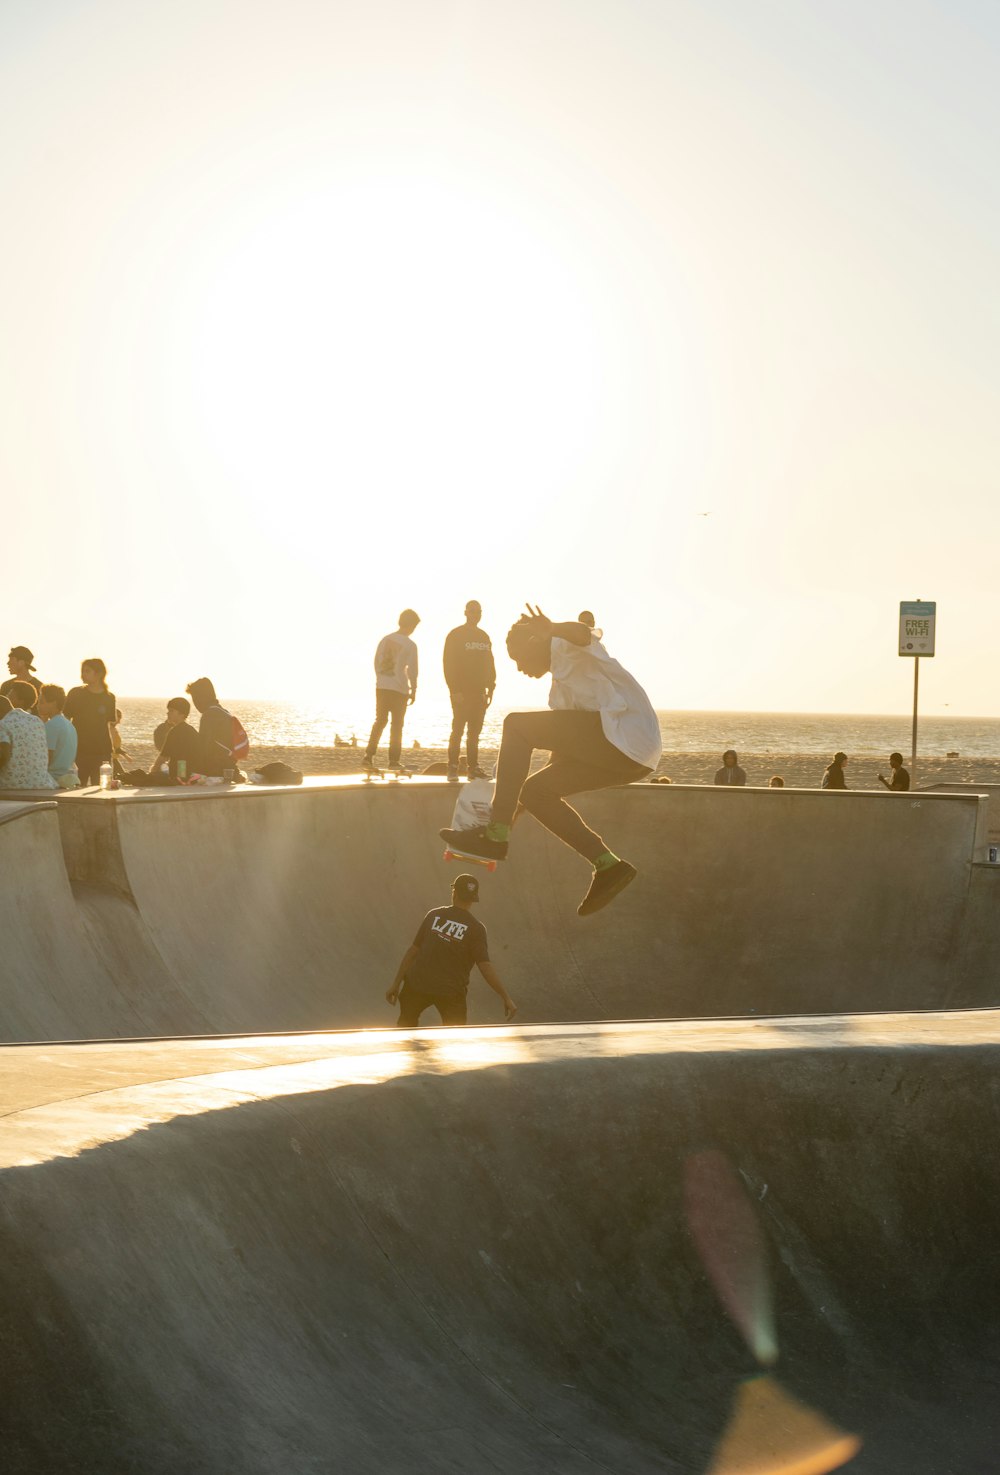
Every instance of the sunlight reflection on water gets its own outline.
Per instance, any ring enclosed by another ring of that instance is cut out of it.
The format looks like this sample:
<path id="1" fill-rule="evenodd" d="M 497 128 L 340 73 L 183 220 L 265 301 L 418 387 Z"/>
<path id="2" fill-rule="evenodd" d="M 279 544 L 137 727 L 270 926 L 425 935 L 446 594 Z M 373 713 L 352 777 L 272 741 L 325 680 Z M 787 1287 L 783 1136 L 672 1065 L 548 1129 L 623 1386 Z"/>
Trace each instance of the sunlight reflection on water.
<path id="1" fill-rule="evenodd" d="M 665 753 L 713 753 L 730 744 L 743 753 L 807 754 L 828 755 L 840 748 L 854 755 L 883 755 L 897 747 L 908 753 L 909 722 L 902 717 L 823 714 L 783 714 L 659 711 Z M 333 747 L 335 735 L 365 741 L 374 715 L 369 697 L 327 705 L 269 700 L 231 699 L 230 706 L 240 715 L 255 744 L 262 747 Z M 957 750 L 965 757 L 991 758 L 1000 755 L 1000 719 L 928 716 L 921 718 L 921 750 L 925 758 Z M 415 739 L 425 748 L 446 746 L 452 716 L 446 702 L 420 697 L 417 705 L 406 714 L 406 747 Z M 153 729 L 164 717 L 165 698 L 121 698 L 124 742 L 149 743 Z M 498 706 L 487 711 L 482 738 L 484 748 L 498 745 L 506 709 Z"/>

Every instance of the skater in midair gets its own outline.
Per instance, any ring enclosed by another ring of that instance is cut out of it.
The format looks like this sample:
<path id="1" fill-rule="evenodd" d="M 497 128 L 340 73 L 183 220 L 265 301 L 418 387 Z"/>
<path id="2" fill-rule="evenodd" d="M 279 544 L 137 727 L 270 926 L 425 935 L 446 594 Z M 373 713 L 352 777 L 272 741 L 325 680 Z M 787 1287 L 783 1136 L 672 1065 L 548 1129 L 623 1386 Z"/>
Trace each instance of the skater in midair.
<path id="1" fill-rule="evenodd" d="M 595 632 L 579 621 L 554 623 L 537 607 L 530 606 L 508 633 L 507 650 L 521 672 L 537 679 L 551 674 L 550 711 L 510 713 L 504 722 L 490 823 L 473 830 L 441 830 L 444 841 L 460 852 L 499 861 L 507 858 L 513 819 L 523 808 L 594 867 L 589 889 L 577 910 L 580 916 L 592 914 L 607 904 L 635 878 L 636 868 L 613 852 L 565 800 L 568 795 L 626 784 L 647 777 L 658 766 L 663 746 L 657 716 L 644 690 L 630 673 L 608 654 Z M 534 749 L 551 752 L 549 764 L 528 777 Z"/>

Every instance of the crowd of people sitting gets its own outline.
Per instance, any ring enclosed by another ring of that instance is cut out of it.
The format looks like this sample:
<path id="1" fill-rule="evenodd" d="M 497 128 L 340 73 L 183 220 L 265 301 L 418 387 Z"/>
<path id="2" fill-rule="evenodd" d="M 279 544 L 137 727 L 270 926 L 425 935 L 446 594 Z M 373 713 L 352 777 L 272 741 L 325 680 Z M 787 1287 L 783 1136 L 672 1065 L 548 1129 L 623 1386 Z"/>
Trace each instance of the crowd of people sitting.
<path id="1" fill-rule="evenodd" d="M 219 702 L 212 680 L 204 676 L 188 684 L 186 696 L 170 698 L 165 719 L 154 732 L 155 759 L 149 769 L 126 768 L 130 760 L 119 735 L 120 714 L 103 659 L 91 657 L 81 662 L 81 684 L 67 691 L 60 685 L 43 683 L 36 675 L 32 650 L 21 644 L 12 648 L 8 658 L 9 679 L 0 686 L 0 789 L 71 789 L 107 783 L 139 786 L 186 783 L 194 781 L 244 782 L 238 763 L 248 755 L 249 741 L 240 721 Z M 200 716 L 197 729 L 189 720 L 193 704 Z"/>

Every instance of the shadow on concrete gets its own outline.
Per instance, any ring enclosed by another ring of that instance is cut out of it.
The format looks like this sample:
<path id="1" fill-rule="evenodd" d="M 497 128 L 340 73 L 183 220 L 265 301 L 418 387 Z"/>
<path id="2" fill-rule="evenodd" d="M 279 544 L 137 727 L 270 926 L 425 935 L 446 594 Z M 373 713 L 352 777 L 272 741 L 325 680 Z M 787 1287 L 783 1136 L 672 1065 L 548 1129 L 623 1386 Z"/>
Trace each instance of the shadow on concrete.
<path id="1" fill-rule="evenodd" d="M 997 1447 L 1000 1302 L 995 1226 L 1000 1216 L 1000 1167 L 987 1145 L 996 1131 L 998 1047 L 905 1050 L 828 1048 L 735 1054 L 609 1053 L 597 1031 L 593 1049 L 550 1059 L 541 1040 L 512 1062 L 492 1067 L 481 1043 L 463 1064 L 460 1038 L 415 1043 L 413 1068 L 379 1084 L 308 1090 L 162 1121 L 100 1146 L 3 1172 L 1 1253 L 4 1471 L 31 1474 L 157 1475 L 327 1471 L 376 1472 L 714 1472 L 735 1399 L 760 1370 L 719 1295 L 685 1208 L 684 1175 L 695 1154 L 723 1154 L 758 1225 L 779 1356 L 770 1376 L 805 1408 L 864 1441 L 849 1470 L 882 1475 L 937 1475 L 993 1469 Z M 761 1471 L 834 1467 L 760 1463 Z"/>

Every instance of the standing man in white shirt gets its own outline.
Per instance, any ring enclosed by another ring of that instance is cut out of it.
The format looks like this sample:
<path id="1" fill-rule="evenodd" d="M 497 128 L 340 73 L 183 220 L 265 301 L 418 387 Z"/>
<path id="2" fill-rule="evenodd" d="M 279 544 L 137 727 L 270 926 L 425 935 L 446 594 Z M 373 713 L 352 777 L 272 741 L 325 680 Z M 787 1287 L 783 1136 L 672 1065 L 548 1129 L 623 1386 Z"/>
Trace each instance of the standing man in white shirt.
<path id="1" fill-rule="evenodd" d="M 615 854 L 565 801 L 567 795 L 626 784 L 646 777 L 658 766 L 663 746 L 657 716 L 643 688 L 607 651 L 591 629 L 579 621 L 554 623 L 537 608 L 529 610 L 508 633 L 507 650 L 520 671 L 535 678 L 552 676 L 548 711 L 509 713 L 504 723 L 490 824 L 476 829 L 439 832 L 457 850 L 494 860 L 506 860 L 514 816 L 523 808 L 594 867 L 589 890 L 577 910 L 582 917 L 601 909 L 635 878 L 636 868 Z M 550 751 L 550 763 L 528 777 L 534 749 Z"/>
<path id="2" fill-rule="evenodd" d="M 418 670 L 418 650 L 411 637 L 420 620 L 416 612 L 406 608 L 400 613 L 397 631 L 383 637 L 376 650 L 374 665 L 376 676 L 376 716 L 362 763 L 363 768 L 375 769 L 375 756 L 386 725 L 390 723 L 389 767 L 399 769 L 401 765 L 403 721 L 407 704 L 412 704 L 416 698 Z"/>

